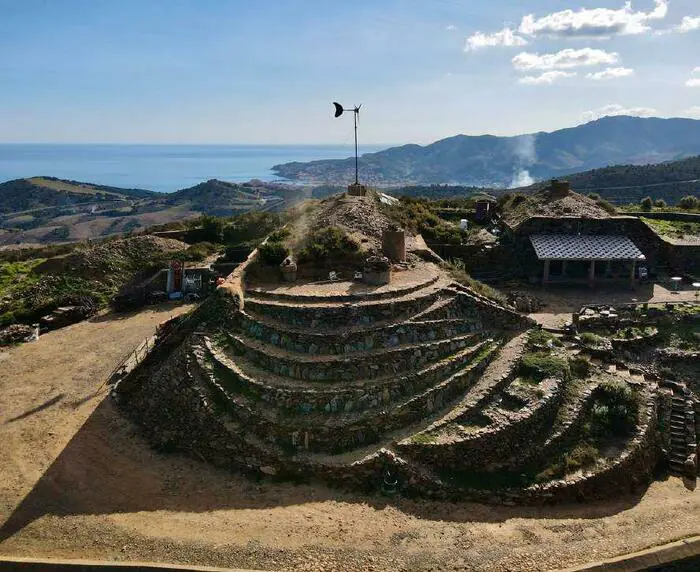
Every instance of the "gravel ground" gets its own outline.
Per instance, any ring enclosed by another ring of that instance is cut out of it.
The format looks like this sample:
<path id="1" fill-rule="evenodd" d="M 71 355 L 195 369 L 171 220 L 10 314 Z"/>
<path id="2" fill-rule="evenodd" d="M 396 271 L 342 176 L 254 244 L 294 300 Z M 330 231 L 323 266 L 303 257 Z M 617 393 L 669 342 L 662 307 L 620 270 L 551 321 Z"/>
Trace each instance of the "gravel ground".
<path id="1" fill-rule="evenodd" d="M 133 426 L 121 416 L 101 386 L 118 361 L 174 311 L 169 307 L 118 319 L 105 317 L 50 333 L 34 343 L 13 348 L 0 354 L 0 555 L 157 561 L 275 570 L 423 571 L 462 570 L 549 570 L 626 553 L 700 533 L 700 496 L 675 478 L 654 483 L 641 498 L 617 498 L 609 503 L 537 508 L 501 507 L 369 497 L 314 485 L 251 481 L 178 456 L 154 453 L 142 440 Z"/>

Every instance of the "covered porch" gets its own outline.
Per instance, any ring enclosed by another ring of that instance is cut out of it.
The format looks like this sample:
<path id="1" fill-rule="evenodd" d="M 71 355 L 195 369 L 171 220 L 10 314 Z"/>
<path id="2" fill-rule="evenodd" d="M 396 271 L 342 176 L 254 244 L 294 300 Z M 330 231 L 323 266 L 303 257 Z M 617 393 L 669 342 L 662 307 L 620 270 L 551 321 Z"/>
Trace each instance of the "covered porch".
<path id="1" fill-rule="evenodd" d="M 624 282 L 632 286 L 636 285 L 638 273 L 638 263 L 645 263 L 646 257 L 628 237 L 620 235 L 579 235 L 557 234 L 534 234 L 529 237 L 538 259 L 542 264 L 542 281 L 543 285 L 560 282 L 584 283 L 592 287 L 599 282 Z"/>

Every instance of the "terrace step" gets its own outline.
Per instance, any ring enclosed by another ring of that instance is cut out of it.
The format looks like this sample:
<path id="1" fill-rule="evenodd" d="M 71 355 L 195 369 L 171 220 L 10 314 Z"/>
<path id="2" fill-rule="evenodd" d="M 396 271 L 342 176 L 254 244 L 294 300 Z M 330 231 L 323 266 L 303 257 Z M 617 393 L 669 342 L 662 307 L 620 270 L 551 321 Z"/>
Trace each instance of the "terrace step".
<path id="1" fill-rule="evenodd" d="M 410 318 L 410 322 L 416 322 L 428 320 L 447 319 L 453 318 L 459 315 L 458 309 L 456 305 L 457 297 L 445 291 L 428 307 L 414 316 Z"/>
<path id="2" fill-rule="evenodd" d="M 368 326 L 385 323 L 414 315 L 431 305 L 440 294 L 443 286 L 440 283 L 403 296 L 375 301 L 345 302 L 312 302 L 272 301 L 253 296 L 245 298 L 245 309 L 248 314 L 255 316 L 267 316 L 283 321 L 295 327 L 318 328 L 345 328 L 349 326 Z"/>
<path id="3" fill-rule="evenodd" d="M 247 336 L 291 352 L 318 355 L 331 355 L 350 354 L 385 347 L 392 347 L 402 344 L 436 341 L 471 332 L 481 331 L 479 325 L 475 322 L 458 318 L 402 322 L 365 327 L 343 328 L 338 331 L 312 331 L 296 328 L 270 318 L 260 316 L 256 318 L 242 311 L 238 317 L 238 326 Z"/>
<path id="4" fill-rule="evenodd" d="M 334 293 L 310 295 L 299 289 L 300 284 L 295 284 L 288 287 L 289 292 L 284 292 L 278 287 L 271 291 L 264 288 L 247 285 L 245 291 L 245 295 L 261 299 L 298 302 L 323 302 L 332 301 L 339 302 L 379 300 L 400 297 L 434 285 L 440 280 L 440 274 L 436 270 L 419 281 L 415 281 L 402 287 L 380 287 L 368 290 L 364 292 L 351 294 L 342 294 Z M 341 286 L 348 283 L 350 288 L 354 288 L 359 284 L 352 282 L 344 281 L 330 285 Z M 313 289 L 314 283 L 302 285 L 306 289 Z M 324 283 L 319 289 L 330 284 Z"/>
<path id="5" fill-rule="evenodd" d="M 391 375 L 371 380 L 357 380 L 352 382 L 332 383 L 304 382 L 274 375 L 239 356 L 230 356 L 211 340 L 205 339 L 204 345 L 213 364 L 220 368 L 221 382 L 229 384 L 230 391 L 251 394 L 282 409 L 305 414 L 317 411 L 325 411 L 329 413 L 346 412 L 362 409 L 380 408 L 398 398 L 412 395 L 428 386 L 439 382 L 469 364 L 476 353 L 485 346 L 483 341 L 462 350 L 437 363 L 431 364 L 417 371 L 400 376 Z"/>
<path id="6" fill-rule="evenodd" d="M 316 355 L 292 353 L 274 346 L 240 335 L 228 334 L 231 351 L 236 355 L 242 356 L 268 371 L 277 375 L 303 381 L 324 382 L 352 381 L 358 379 L 369 379 L 399 374 L 405 371 L 426 366 L 469 346 L 475 340 L 476 334 L 467 334 L 444 340 L 415 344 L 405 344 L 379 350 L 358 352 L 350 356 L 346 354 L 334 355 Z"/>
<path id="7" fill-rule="evenodd" d="M 303 442 L 311 442 L 310 449 L 332 451 L 356 447 L 364 443 L 378 441 L 386 431 L 400 428 L 423 417 L 425 413 L 442 407 L 462 391 L 478 371 L 489 354 L 483 352 L 478 362 L 470 364 L 449 378 L 417 395 L 413 395 L 390 404 L 390 408 L 377 411 L 365 411 L 332 415 L 327 412 L 304 415 L 288 415 L 283 411 L 246 395 L 233 393 L 217 378 L 211 366 L 204 362 L 201 352 L 195 352 L 195 361 L 201 372 L 218 394 L 225 398 L 231 413 L 241 421 L 245 429 L 259 435 L 273 436 L 278 442 L 288 445 L 297 441 L 299 432 L 307 433 L 313 437 L 306 436 Z M 493 341 L 487 345 L 493 351 Z"/>

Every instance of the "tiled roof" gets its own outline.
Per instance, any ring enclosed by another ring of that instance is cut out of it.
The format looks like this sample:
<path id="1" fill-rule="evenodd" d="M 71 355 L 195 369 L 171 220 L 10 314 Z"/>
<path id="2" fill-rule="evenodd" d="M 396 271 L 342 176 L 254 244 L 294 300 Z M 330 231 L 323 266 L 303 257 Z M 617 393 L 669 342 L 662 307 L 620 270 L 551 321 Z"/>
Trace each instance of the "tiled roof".
<path id="1" fill-rule="evenodd" d="M 644 260 L 644 255 L 628 237 L 619 235 L 580 235 L 558 234 L 534 234 L 529 237 L 539 260 Z"/>

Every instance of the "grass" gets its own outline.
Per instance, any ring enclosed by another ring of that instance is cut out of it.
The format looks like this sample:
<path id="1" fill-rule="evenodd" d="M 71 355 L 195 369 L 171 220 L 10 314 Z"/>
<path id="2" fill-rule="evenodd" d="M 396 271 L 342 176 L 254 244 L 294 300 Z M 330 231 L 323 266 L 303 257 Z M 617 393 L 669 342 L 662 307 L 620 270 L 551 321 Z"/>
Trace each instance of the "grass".
<path id="1" fill-rule="evenodd" d="M 436 436 L 429 433 L 420 433 L 413 435 L 410 439 L 411 444 L 430 444 L 436 442 Z"/>
<path id="2" fill-rule="evenodd" d="M 556 336 L 542 329 L 533 329 L 528 333 L 527 344 L 530 347 L 544 348 L 561 347 L 562 343 Z"/>
<path id="3" fill-rule="evenodd" d="M 629 327 L 617 330 L 613 336 L 614 339 L 631 339 L 643 337 L 651 337 L 657 333 L 657 329 L 653 327 L 645 327 L 641 329 L 636 327 Z"/>
<path id="4" fill-rule="evenodd" d="M 651 219 L 643 217 L 640 219 L 650 226 L 658 234 L 680 239 L 688 237 L 696 237 L 700 236 L 700 223 L 679 221 L 673 221 L 657 219 Z"/>
<path id="5" fill-rule="evenodd" d="M 471 277 L 466 271 L 464 262 L 459 259 L 454 259 L 445 263 L 443 267 L 449 274 L 453 280 L 471 289 L 477 293 L 502 305 L 507 305 L 507 299 L 505 295 L 491 287 Z"/>
<path id="6" fill-rule="evenodd" d="M 569 367 L 571 372 L 574 377 L 581 379 L 586 379 L 590 375 L 591 371 L 591 365 L 590 361 L 582 357 L 579 356 L 574 358 L 569 359 Z"/>
<path id="7" fill-rule="evenodd" d="M 23 282 L 27 283 L 32 282 L 37 282 L 39 277 L 31 274 L 32 270 L 46 259 L 38 258 L 24 261 L 0 263 L 0 295 L 10 291 L 16 286 Z"/>
<path id="8" fill-rule="evenodd" d="M 538 381 L 548 378 L 569 379 L 570 375 L 569 363 L 563 357 L 553 356 L 543 352 L 526 353 L 521 358 L 520 367 L 521 373 L 525 376 Z"/>
<path id="9" fill-rule="evenodd" d="M 592 347 L 597 347 L 605 344 L 606 338 L 591 332 L 585 332 L 580 334 L 580 338 L 582 343 L 587 346 Z"/>

